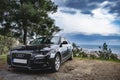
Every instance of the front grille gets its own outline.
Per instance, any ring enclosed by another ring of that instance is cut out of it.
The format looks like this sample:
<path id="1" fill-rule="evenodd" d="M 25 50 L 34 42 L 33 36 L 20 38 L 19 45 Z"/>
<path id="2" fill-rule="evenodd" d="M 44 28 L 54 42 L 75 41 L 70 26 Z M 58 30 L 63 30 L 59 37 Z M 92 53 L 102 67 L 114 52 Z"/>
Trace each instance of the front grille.
<path id="1" fill-rule="evenodd" d="M 27 53 L 12 53 L 12 64 L 16 66 L 27 66 L 29 63 L 31 56 L 31 54 Z M 14 64 L 13 59 L 26 59 L 27 60 L 27 64 L 19 63 L 15 63 Z"/>
<path id="2" fill-rule="evenodd" d="M 23 59 L 29 59 L 31 56 L 31 54 L 23 53 L 12 53 L 12 58 L 16 58 Z"/>

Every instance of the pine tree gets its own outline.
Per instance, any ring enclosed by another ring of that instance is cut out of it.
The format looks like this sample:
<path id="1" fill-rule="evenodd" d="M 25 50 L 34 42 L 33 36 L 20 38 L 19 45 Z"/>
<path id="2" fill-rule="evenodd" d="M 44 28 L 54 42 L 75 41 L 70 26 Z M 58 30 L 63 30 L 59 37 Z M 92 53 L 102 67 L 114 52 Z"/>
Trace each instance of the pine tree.
<path id="1" fill-rule="evenodd" d="M 27 37 L 35 35 L 47 36 L 51 36 L 56 32 L 60 31 L 59 27 L 55 26 L 54 21 L 54 20 L 49 17 L 50 12 L 51 14 L 55 12 L 56 12 L 57 8 L 57 4 L 56 6 L 51 0 L 0 0 L 1 5 L 0 6 L 0 22 L 2 27 L 0 27 L 0 34 L 8 36 L 10 36 L 18 38 L 22 38 L 23 44 L 25 44 L 26 46 Z"/>

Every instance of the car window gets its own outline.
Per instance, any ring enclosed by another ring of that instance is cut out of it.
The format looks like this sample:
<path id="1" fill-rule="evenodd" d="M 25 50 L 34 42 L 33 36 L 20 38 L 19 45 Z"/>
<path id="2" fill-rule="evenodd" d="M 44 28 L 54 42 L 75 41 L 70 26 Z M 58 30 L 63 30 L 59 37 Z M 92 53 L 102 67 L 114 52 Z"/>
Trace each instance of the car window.
<path id="1" fill-rule="evenodd" d="M 57 37 L 53 37 L 51 40 L 51 43 L 56 44 L 60 43 L 59 42 L 59 37 L 55 36 Z"/>
<path id="2" fill-rule="evenodd" d="M 58 44 L 59 42 L 59 37 L 55 36 L 53 37 L 49 38 L 51 37 L 41 37 L 34 40 L 30 43 L 30 45 L 34 45 L 45 44 Z"/>

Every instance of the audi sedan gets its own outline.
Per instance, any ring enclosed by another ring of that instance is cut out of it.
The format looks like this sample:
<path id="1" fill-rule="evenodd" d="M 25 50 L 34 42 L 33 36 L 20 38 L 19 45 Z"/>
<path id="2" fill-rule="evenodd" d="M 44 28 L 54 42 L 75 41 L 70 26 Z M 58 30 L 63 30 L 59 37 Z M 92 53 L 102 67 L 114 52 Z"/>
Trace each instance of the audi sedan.
<path id="1" fill-rule="evenodd" d="M 13 48 L 15 49 L 10 50 L 10 51 L 7 56 L 7 63 L 9 68 L 22 69 L 36 70 L 45 69 L 50 69 L 54 71 L 54 72 L 59 70 L 61 63 L 62 63 L 69 59 L 72 60 L 73 58 L 73 51 L 72 53 L 73 48 L 71 44 L 64 38 L 60 36 L 55 36 L 51 37 L 42 37 L 35 39 L 31 42 L 30 43 L 29 45 L 24 45 Z"/>

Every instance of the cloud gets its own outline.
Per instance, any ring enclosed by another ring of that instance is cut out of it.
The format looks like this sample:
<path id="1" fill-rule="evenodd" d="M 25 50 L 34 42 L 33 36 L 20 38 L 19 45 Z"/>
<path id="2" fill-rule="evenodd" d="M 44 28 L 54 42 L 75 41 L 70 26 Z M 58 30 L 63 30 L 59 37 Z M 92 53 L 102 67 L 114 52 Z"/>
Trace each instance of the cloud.
<path id="1" fill-rule="evenodd" d="M 109 13 L 109 9 L 105 9 L 101 7 L 95 9 L 91 11 L 93 15 L 92 16 L 89 14 L 84 14 L 80 13 L 83 12 L 77 9 L 64 7 L 59 7 L 58 10 L 58 12 L 54 14 L 50 15 L 51 17 L 55 19 L 55 21 L 56 25 L 65 30 L 62 32 L 67 33 L 80 33 L 88 35 L 96 34 L 105 35 L 111 35 L 115 34 L 113 35 L 118 34 L 119 36 L 120 32 L 120 27 L 119 29 L 118 25 L 112 24 L 112 21 L 114 21 L 116 16 Z M 62 11 L 60 10 L 68 11 L 68 12 L 72 10 L 73 11 L 77 13 L 73 14 L 70 14 Z M 106 4 L 105 2 L 103 5 L 102 3 L 102 6 Z"/>
<path id="2" fill-rule="evenodd" d="M 120 8 L 119 3 L 120 5 L 120 0 L 51 0 L 54 2 L 58 5 L 60 6 L 58 7 L 65 7 L 77 9 L 81 10 L 82 12 L 86 14 L 87 12 L 87 14 L 91 14 L 91 12 L 90 11 L 99 7 L 105 6 L 103 7 L 105 8 L 109 8 L 110 9 L 109 13 L 116 13 L 118 17 L 119 15 L 120 17 Z"/>

